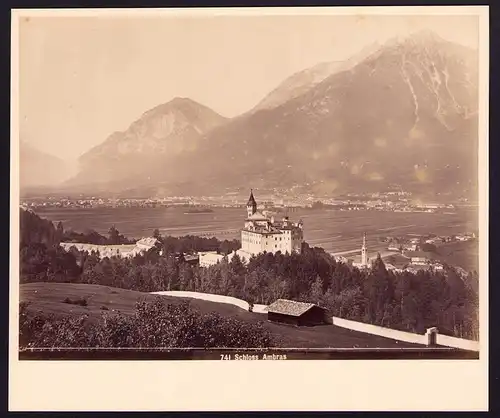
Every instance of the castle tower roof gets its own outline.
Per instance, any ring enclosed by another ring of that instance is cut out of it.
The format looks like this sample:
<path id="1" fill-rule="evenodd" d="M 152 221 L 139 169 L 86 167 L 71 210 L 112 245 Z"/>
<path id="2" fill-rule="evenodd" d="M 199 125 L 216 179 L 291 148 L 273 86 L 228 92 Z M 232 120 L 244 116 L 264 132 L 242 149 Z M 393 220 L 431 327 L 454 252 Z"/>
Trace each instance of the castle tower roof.
<path id="1" fill-rule="evenodd" d="M 251 191 L 249 199 L 247 203 L 247 206 L 257 206 L 255 199 L 253 195 L 253 189 L 251 189 Z"/>

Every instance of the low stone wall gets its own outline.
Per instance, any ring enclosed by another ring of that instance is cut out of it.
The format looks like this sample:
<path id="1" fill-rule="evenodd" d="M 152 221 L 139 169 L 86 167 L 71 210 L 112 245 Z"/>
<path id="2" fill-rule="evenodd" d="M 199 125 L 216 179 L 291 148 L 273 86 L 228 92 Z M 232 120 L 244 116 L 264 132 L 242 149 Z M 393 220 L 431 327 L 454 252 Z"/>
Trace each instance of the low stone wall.
<path id="1" fill-rule="evenodd" d="M 159 292 L 153 292 L 153 294 L 163 295 L 168 296 L 189 298 L 198 299 L 220 303 L 224 303 L 233 305 L 248 311 L 249 307 L 249 303 L 243 300 L 233 297 L 214 294 L 202 293 L 198 292 L 182 291 L 161 291 Z M 267 305 L 254 305 L 253 312 L 258 313 L 267 313 Z"/>
<path id="2" fill-rule="evenodd" d="M 429 334 L 418 334 L 406 332 L 364 323 L 345 319 L 337 317 L 329 317 L 327 322 L 333 325 L 351 330 L 379 336 L 395 340 L 422 345 L 428 345 L 429 341 Z M 249 305 L 246 301 L 233 297 L 213 294 L 185 291 L 162 291 L 151 293 L 154 294 L 177 297 L 190 298 L 229 304 L 248 311 Z M 473 351 L 479 351 L 479 342 L 442 335 L 436 332 L 436 344 L 438 345 Z M 267 305 L 254 304 L 253 309 L 253 313 L 267 314 Z"/>
<path id="3" fill-rule="evenodd" d="M 436 339 L 437 344 L 439 345 L 457 348 L 465 350 L 474 351 L 480 351 L 480 346 L 479 341 L 467 340 L 440 334 L 437 334 Z"/>
<path id="4" fill-rule="evenodd" d="M 391 339 L 417 344 L 426 345 L 428 341 L 427 335 L 423 335 L 400 331 L 378 326 L 344 319 L 337 317 L 332 317 L 332 324 L 336 326 L 374 335 L 376 335 Z"/>
<path id="5" fill-rule="evenodd" d="M 363 323 L 336 317 L 331 317 L 331 324 L 348 329 L 361 332 L 401 341 L 424 345 L 429 345 L 429 332 L 434 329 L 436 333 L 435 344 L 442 346 L 449 347 L 478 352 L 480 348 L 478 341 L 468 340 L 439 334 L 439 330 L 436 328 L 430 328 L 426 334 L 416 334 Z"/>

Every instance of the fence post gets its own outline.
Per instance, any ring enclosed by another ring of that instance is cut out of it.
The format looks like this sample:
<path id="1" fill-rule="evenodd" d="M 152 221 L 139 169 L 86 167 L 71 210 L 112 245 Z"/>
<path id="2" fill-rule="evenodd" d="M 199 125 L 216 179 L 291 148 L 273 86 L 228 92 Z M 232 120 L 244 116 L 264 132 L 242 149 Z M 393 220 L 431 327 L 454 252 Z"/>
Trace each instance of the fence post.
<path id="1" fill-rule="evenodd" d="M 437 340 L 438 328 L 436 327 L 431 327 L 426 330 L 426 334 L 425 334 L 427 338 L 426 345 L 429 346 L 433 346 L 437 345 Z"/>

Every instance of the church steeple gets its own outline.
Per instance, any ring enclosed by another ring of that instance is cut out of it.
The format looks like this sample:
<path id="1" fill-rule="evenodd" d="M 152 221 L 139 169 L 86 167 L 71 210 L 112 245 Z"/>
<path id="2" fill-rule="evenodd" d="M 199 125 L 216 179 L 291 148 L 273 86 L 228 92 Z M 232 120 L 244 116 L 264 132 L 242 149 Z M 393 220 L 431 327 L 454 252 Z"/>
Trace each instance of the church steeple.
<path id="1" fill-rule="evenodd" d="M 361 251 L 361 263 L 363 266 L 367 266 L 368 264 L 367 254 L 366 245 L 366 233 L 364 233 L 363 236 L 363 243 Z"/>
<path id="2" fill-rule="evenodd" d="M 253 189 L 251 189 L 251 191 L 249 199 L 247 203 L 247 211 L 248 217 L 249 217 L 255 213 L 256 213 L 257 209 L 257 204 L 253 195 Z"/>

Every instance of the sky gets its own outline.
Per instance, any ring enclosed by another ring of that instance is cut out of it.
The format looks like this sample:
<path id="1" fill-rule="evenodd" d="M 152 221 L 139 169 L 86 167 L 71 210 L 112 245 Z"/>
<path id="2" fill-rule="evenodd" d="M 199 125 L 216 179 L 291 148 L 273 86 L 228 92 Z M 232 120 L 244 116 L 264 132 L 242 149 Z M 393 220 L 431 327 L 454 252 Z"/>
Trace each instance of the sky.
<path id="1" fill-rule="evenodd" d="M 326 15 L 250 16 L 128 17 L 38 17 L 21 18 L 19 25 L 19 118 L 20 139 L 43 151 L 71 162 L 91 148 L 101 143 L 113 132 L 125 130 L 147 110 L 177 97 L 189 97 L 227 117 L 233 117 L 250 109 L 291 74 L 322 62 L 344 60 L 375 41 L 382 42 L 395 36 L 404 36 L 418 30 L 429 29 L 444 38 L 477 49 L 479 22 L 477 16 L 394 16 L 342 16 Z"/>

